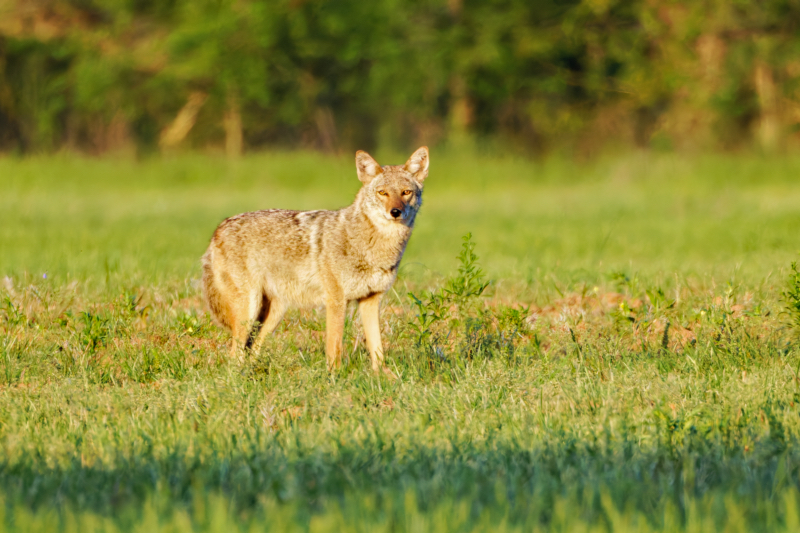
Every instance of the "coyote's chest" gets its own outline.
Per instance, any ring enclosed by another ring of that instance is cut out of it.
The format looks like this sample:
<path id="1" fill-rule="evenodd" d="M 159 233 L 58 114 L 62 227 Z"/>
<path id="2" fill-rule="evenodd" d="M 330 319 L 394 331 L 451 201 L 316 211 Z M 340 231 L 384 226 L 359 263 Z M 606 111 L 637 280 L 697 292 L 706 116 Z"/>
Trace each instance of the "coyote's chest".
<path id="1" fill-rule="evenodd" d="M 309 231 L 306 250 L 302 257 L 292 260 L 277 250 L 260 256 L 265 261 L 260 264 L 267 294 L 301 307 L 312 307 L 325 303 L 327 292 L 340 292 L 347 301 L 359 300 L 373 294 L 386 292 L 396 279 L 398 269 L 410 232 L 385 235 L 367 233 L 349 236 L 344 232 L 332 231 L 321 235 L 322 239 L 314 239 L 319 233 Z"/>
<path id="2" fill-rule="evenodd" d="M 348 270 L 341 279 L 342 287 L 348 300 L 355 300 L 363 298 L 371 294 L 385 292 L 390 288 L 396 278 L 400 257 L 393 262 L 388 262 L 384 261 L 372 264 L 356 262 L 350 264 Z"/>
<path id="3" fill-rule="evenodd" d="M 397 271 L 405 248 L 407 237 L 398 235 L 394 239 L 390 238 L 382 240 L 370 239 L 349 241 L 343 248 L 343 253 L 336 254 L 336 257 L 329 257 L 330 262 L 334 267 L 345 296 L 349 300 L 355 300 L 363 298 L 371 294 L 385 292 L 391 287 L 397 275 Z"/>

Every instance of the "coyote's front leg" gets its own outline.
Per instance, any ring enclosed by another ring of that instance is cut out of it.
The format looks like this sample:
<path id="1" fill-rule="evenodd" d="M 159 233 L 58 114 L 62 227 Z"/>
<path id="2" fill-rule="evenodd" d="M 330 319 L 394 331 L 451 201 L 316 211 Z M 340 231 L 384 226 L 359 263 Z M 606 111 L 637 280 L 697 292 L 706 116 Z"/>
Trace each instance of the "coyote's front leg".
<path id="1" fill-rule="evenodd" d="M 367 347 L 369 352 L 373 371 L 378 372 L 384 367 L 384 360 L 381 340 L 379 320 L 379 306 L 382 293 L 376 293 L 359 300 L 359 309 Z"/>
<path id="2" fill-rule="evenodd" d="M 343 334 L 347 302 L 344 297 L 343 292 L 337 287 L 334 289 L 328 289 L 326 297 L 326 354 L 328 371 L 341 367 Z"/>

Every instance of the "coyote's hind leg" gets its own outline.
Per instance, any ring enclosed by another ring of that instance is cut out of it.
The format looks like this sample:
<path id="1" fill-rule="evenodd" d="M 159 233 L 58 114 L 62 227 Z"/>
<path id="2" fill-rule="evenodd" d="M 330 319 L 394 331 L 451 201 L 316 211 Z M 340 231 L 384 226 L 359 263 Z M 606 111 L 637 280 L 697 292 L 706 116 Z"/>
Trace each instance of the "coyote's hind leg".
<path id="1" fill-rule="evenodd" d="M 264 296 L 261 310 L 259 314 L 259 325 L 257 323 L 258 333 L 252 345 L 251 349 L 254 354 L 258 354 L 267 335 L 273 332 L 286 312 L 287 307 L 284 303 L 277 299 L 269 300 Z"/>
<path id="2" fill-rule="evenodd" d="M 231 358 L 236 359 L 242 363 L 245 354 L 252 344 L 251 331 L 260 314 L 263 307 L 262 302 L 262 296 L 258 293 L 252 292 L 249 294 L 243 294 L 238 298 L 232 299 L 230 307 L 231 313 L 231 319 L 230 324 L 232 336 L 230 354 Z"/>

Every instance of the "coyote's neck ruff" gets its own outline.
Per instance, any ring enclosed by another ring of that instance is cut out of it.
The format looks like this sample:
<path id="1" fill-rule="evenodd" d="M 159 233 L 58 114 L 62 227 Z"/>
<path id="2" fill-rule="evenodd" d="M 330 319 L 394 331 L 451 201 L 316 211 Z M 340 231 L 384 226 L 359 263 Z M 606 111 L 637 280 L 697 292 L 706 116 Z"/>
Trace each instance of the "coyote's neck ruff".
<path id="1" fill-rule="evenodd" d="M 261 328 L 251 347 L 258 350 L 265 336 L 274 329 L 288 308 L 327 305 L 327 355 L 329 368 L 340 364 L 345 307 L 349 301 L 358 300 L 373 368 L 377 370 L 384 366 L 378 322 L 378 306 L 381 295 L 391 287 L 421 204 L 423 183 L 427 176 L 429 159 L 427 147 L 416 151 L 404 165 L 382 167 L 364 151 L 356 154 L 357 174 L 363 185 L 352 205 L 337 211 L 306 211 L 268 210 L 241 214 L 223 221 L 216 230 L 203 260 L 203 285 L 206 299 L 214 317 L 233 332 L 232 353 L 249 346 L 253 330 Z"/>

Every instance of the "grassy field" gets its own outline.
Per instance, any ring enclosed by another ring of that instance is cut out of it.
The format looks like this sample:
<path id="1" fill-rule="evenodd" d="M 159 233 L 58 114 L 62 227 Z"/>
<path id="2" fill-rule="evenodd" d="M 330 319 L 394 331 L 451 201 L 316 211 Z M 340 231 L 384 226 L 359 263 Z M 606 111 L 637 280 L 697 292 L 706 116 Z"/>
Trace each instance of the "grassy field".
<path id="1" fill-rule="evenodd" d="M 226 360 L 227 335 L 211 323 L 199 297 L 199 259 L 215 226 L 227 215 L 265 207 L 334 208 L 348 204 L 358 187 L 351 159 L 302 153 L 262 154 L 231 162 L 205 155 L 166 160 L 90 160 L 67 156 L 0 161 L 0 531 L 797 531 L 800 527 L 800 358 L 790 303 L 790 266 L 800 251 L 800 157 L 630 155 L 583 164 L 556 158 L 542 162 L 434 153 L 424 204 L 394 292 L 384 302 L 382 328 L 396 382 L 370 374 L 356 313 L 349 312 L 345 336 L 346 366 L 333 376 L 324 371 L 324 312 L 291 312 L 261 352 L 242 365 Z M 483 278 L 457 258 L 470 231 Z M 490 282 L 483 295 L 470 295 L 464 288 Z M 402 162 L 404 155 L 377 154 L 380 162 Z"/>

